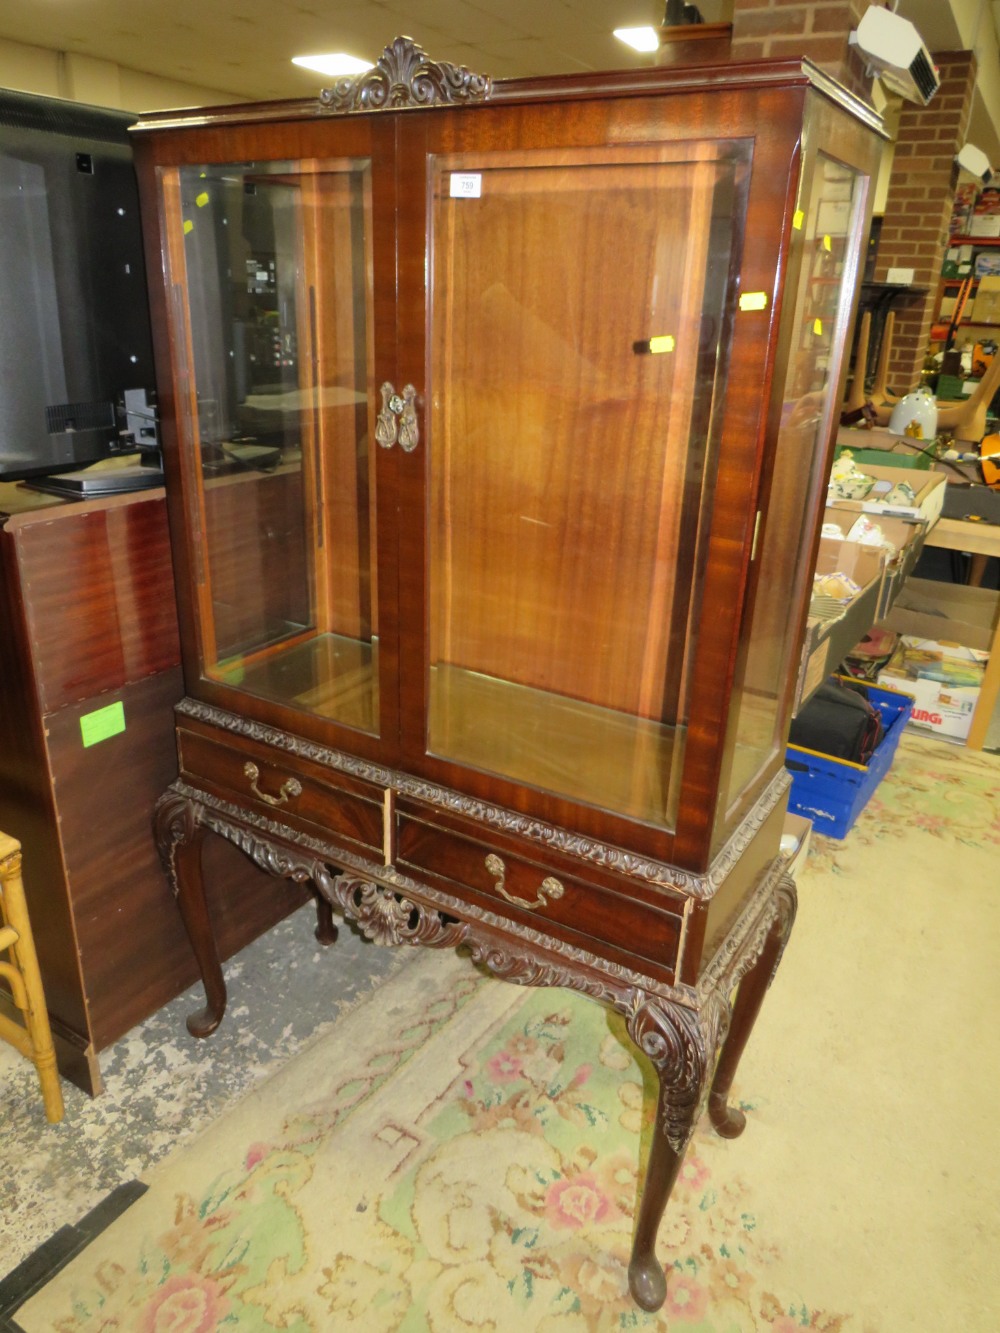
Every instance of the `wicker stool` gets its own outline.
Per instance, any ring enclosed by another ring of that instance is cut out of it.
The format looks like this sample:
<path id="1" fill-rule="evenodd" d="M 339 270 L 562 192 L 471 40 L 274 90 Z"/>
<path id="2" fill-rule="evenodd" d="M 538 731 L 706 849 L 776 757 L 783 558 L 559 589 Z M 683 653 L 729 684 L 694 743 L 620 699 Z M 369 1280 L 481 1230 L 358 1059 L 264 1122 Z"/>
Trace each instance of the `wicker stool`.
<path id="1" fill-rule="evenodd" d="M 0 961 L 0 974 L 10 985 L 14 1002 L 24 1016 L 24 1027 L 0 1013 L 0 1039 L 6 1040 L 35 1064 L 41 1084 L 46 1116 L 50 1123 L 57 1123 L 63 1119 L 64 1106 L 40 972 L 27 910 L 21 874 L 21 846 L 17 840 L 0 831 L 0 954 L 6 954 L 10 961 Z"/>

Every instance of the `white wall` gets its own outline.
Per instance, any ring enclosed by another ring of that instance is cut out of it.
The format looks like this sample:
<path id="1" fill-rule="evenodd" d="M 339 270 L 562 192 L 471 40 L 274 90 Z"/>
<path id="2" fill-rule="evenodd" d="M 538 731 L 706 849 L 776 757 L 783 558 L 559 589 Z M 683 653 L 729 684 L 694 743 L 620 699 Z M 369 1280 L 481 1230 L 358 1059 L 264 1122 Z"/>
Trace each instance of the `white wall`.
<path id="1" fill-rule="evenodd" d="M 140 113 L 157 110 L 235 102 L 241 100 L 230 93 L 172 81 L 117 65 L 113 62 L 19 43 L 0 38 L 0 87 Z"/>

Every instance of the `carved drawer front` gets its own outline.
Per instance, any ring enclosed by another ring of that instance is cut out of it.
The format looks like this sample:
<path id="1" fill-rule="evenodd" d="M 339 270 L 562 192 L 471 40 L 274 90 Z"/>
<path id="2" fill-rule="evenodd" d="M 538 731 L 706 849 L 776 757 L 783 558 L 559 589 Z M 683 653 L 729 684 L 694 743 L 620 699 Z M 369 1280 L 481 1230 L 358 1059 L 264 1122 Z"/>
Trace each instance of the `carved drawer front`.
<path id="1" fill-rule="evenodd" d="M 399 870 L 460 897 L 584 947 L 592 947 L 594 940 L 611 946 L 610 957 L 627 964 L 631 955 L 656 965 L 655 972 L 673 979 L 680 943 L 683 919 L 679 911 L 667 910 L 653 902 L 639 901 L 628 893 L 629 883 L 623 880 L 617 890 L 548 868 L 472 837 L 441 828 L 408 810 L 399 812 L 394 863 Z"/>
<path id="2" fill-rule="evenodd" d="M 377 855 L 382 860 L 384 836 L 383 789 L 343 774 L 327 772 L 318 766 L 274 751 L 265 746 L 242 743 L 239 749 L 185 729 L 179 729 L 177 736 L 181 776 L 217 791 L 224 799 L 288 825 L 304 829 L 337 844 Z"/>

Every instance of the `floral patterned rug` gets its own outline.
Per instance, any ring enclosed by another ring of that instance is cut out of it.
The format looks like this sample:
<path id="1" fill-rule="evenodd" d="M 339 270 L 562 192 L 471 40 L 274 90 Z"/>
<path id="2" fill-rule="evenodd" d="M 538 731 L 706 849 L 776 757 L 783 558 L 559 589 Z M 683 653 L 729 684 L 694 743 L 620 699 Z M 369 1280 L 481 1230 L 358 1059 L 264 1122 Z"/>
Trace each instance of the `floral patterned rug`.
<path id="1" fill-rule="evenodd" d="M 996 1329 L 991 1277 L 1000 1183 L 992 1124 L 998 1056 L 996 956 L 1000 938 L 1000 758 L 907 735 L 892 770 L 846 841 L 817 840 L 800 878 L 800 916 L 734 1089 L 749 1118 L 744 1136 L 724 1142 L 701 1125 L 661 1227 L 658 1251 L 668 1273 L 668 1302 L 656 1316 L 635 1308 L 625 1281 L 638 1174 L 650 1133 L 654 1088 L 613 1014 L 569 991 L 525 991 L 481 976 L 465 960 L 432 952 L 394 975 L 367 1001 L 150 1176 L 148 1193 L 14 1317 L 26 1333 L 210 1333 L 219 1329 L 297 1333 L 479 1331 L 557 1333 L 652 1328 L 698 1333 L 821 1330 L 825 1333 L 976 1332 Z"/>

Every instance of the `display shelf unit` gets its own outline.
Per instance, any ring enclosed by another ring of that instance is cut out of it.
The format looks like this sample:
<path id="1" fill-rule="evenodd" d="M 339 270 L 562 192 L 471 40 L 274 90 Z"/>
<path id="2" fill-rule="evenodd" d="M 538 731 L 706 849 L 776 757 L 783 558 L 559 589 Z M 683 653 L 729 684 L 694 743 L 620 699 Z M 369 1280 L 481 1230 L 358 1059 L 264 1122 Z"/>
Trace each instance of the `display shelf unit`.
<path id="1" fill-rule="evenodd" d="M 967 277 L 970 281 L 965 311 L 955 330 L 974 333 L 978 329 L 989 330 L 1000 329 L 1000 316 L 993 320 L 972 320 L 971 311 L 979 286 L 979 280 L 975 274 L 975 261 L 978 253 L 995 253 L 1000 257 L 1000 237 L 953 236 L 949 240 L 948 249 L 969 245 L 973 248 L 972 271 L 969 275 L 941 276 L 938 283 L 934 306 L 934 312 L 929 338 L 932 346 L 938 346 L 946 342 L 952 329 L 952 315 L 941 313 L 945 301 L 958 301 Z"/>
<path id="2" fill-rule="evenodd" d="M 376 941 L 465 948 L 496 975 L 524 984 L 569 985 L 617 1008 L 659 1077 L 659 1103 L 628 1278 L 636 1301 L 656 1310 L 667 1288 L 654 1248 L 658 1224 L 702 1105 L 727 1136 L 744 1127 L 726 1099 L 738 1059 L 792 926 L 795 893 L 779 848 L 789 785 L 783 758 L 872 193 L 882 142 L 878 117 L 813 67 L 796 60 L 502 81 L 436 62 L 399 37 L 371 70 L 309 101 L 149 116 L 134 134 L 152 295 L 186 697 L 176 709 L 180 775 L 159 802 L 158 841 L 205 978 L 207 1004 L 188 1024 L 204 1036 L 222 1020 L 226 999 L 199 853 L 209 833 L 231 841 L 276 876 L 304 880 Z"/>

